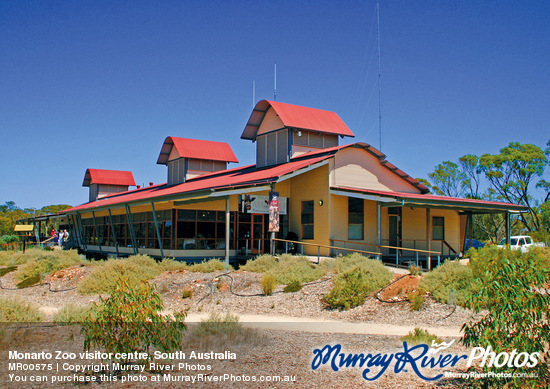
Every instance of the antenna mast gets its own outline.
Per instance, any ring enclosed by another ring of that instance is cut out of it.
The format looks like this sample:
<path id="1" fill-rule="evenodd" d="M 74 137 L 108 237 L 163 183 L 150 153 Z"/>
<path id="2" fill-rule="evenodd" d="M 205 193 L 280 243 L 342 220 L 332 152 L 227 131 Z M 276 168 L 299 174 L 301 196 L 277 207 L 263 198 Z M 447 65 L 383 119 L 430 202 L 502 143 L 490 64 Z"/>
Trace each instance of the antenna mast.
<path id="1" fill-rule="evenodd" d="M 377 32 L 378 54 L 378 70 L 379 102 L 378 119 L 379 123 L 379 146 L 380 152 L 382 149 L 382 126 L 381 122 L 382 118 L 381 113 L 381 65 L 380 30 L 380 7 L 379 0 L 377 0 Z"/>
<path id="2" fill-rule="evenodd" d="M 277 65 L 275 62 L 274 67 L 274 101 L 276 101 L 276 97 L 277 81 Z"/>
<path id="3" fill-rule="evenodd" d="M 254 109 L 255 105 L 255 99 L 256 101 L 255 94 L 255 80 L 253 80 L 252 101 L 252 109 Z"/>

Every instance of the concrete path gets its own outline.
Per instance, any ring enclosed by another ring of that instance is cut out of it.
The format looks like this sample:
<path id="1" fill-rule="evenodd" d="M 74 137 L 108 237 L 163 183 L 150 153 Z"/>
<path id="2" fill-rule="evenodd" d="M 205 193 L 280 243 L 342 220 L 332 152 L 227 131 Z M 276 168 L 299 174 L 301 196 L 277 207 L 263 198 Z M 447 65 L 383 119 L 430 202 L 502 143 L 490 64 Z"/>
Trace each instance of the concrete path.
<path id="1" fill-rule="evenodd" d="M 316 333 L 338 333 L 393 336 L 402 336 L 406 335 L 417 327 L 427 330 L 430 333 L 442 337 L 461 337 L 460 327 L 429 327 L 420 325 L 414 326 L 407 326 L 395 325 L 387 323 L 368 323 L 364 322 L 356 323 L 338 321 L 319 318 L 303 318 L 284 316 L 248 315 L 240 315 L 239 318 L 241 323 L 246 327 L 261 329 L 281 330 L 305 332 Z M 186 319 L 186 323 L 197 323 L 208 318 L 209 314 L 189 314 Z"/>

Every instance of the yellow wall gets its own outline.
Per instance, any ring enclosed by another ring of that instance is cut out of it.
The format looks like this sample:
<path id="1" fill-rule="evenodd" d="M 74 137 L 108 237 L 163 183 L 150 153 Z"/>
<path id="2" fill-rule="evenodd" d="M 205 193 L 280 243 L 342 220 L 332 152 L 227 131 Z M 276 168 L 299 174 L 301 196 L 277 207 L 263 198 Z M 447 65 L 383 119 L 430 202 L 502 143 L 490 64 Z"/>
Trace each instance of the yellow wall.
<path id="1" fill-rule="evenodd" d="M 291 195 L 290 204 L 290 231 L 296 232 L 301 241 L 301 205 L 302 201 L 314 200 L 314 240 L 303 240 L 306 242 L 326 245 L 330 244 L 329 238 L 330 220 L 330 202 L 328 180 L 329 168 L 327 164 L 320 167 L 295 177 L 290 180 L 290 191 Z M 304 254 L 313 255 L 317 255 L 317 247 L 309 246 L 304 246 Z M 329 255 L 329 249 L 321 249 L 321 255 Z M 319 205 L 319 200 L 323 200 L 323 205 Z"/>
<path id="2" fill-rule="evenodd" d="M 416 245 L 416 249 L 427 249 L 426 244 L 426 209 L 414 207 L 414 210 L 409 207 L 403 207 L 402 213 L 403 245 L 405 247 L 414 248 L 414 240 L 417 240 Z M 445 240 L 455 251 L 460 252 L 460 239 L 461 235 L 460 228 L 460 219 L 458 211 L 438 209 L 431 209 L 431 218 L 436 217 L 444 217 L 445 227 Z M 431 251 L 441 251 L 441 241 L 431 241 Z M 432 228 L 429 229 L 430 239 L 433 239 L 432 234 Z M 444 247 L 445 256 L 448 252 L 448 248 Z M 386 227 L 386 237 L 388 233 L 388 227 Z M 387 224 L 387 214 L 385 218 Z"/>

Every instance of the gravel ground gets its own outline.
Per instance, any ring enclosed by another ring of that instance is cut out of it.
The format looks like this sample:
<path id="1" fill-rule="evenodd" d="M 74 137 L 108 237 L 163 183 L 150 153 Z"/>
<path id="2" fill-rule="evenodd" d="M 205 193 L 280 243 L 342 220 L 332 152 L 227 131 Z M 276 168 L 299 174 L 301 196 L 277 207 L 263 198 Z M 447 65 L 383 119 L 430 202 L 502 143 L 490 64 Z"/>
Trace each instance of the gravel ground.
<path id="1" fill-rule="evenodd" d="M 273 296 L 261 296 L 260 274 L 242 271 L 203 274 L 186 271 L 164 272 L 154 280 L 168 310 L 189 309 L 189 314 L 229 311 L 238 315 L 288 316 L 303 318 L 315 318 L 355 323 L 389 323 L 396 325 L 426 327 L 459 327 L 473 316 L 470 311 L 445 305 L 428 298 L 420 311 L 410 312 L 409 302 L 385 303 L 371 296 L 362 306 L 346 311 L 327 310 L 321 296 L 333 287 L 329 276 L 305 286 L 300 292 L 282 294 L 282 286 L 278 286 Z M 296 383 L 203 383 L 199 387 L 287 388 L 353 388 L 384 387 L 401 388 L 456 387 L 455 383 L 441 379 L 434 384 L 421 379 L 411 371 L 395 373 L 390 369 L 379 379 L 371 383 L 363 379 L 359 368 L 343 369 L 336 372 L 325 366 L 313 371 L 311 365 L 314 349 L 329 344 L 340 344 L 348 352 L 356 352 L 388 354 L 403 351 L 403 345 L 398 337 L 351 334 L 330 334 L 274 330 L 256 330 L 245 328 L 246 336 L 237 342 L 220 344 L 218 339 L 212 344 L 198 344 L 189 330 L 186 345 L 189 351 L 200 346 L 208 350 L 233 350 L 237 356 L 236 360 L 213 361 L 210 373 L 213 377 L 227 373 L 253 375 L 287 375 L 296 377 Z M 12 291 L 16 283 L 12 272 L 1 278 L 0 296 L 17 296 L 40 307 L 51 318 L 53 313 L 67 304 L 86 305 L 98 300 L 99 296 L 82 296 L 74 289 L 79 281 L 90 272 L 89 266 L 66 269 L 50 278 L 50 284 Z M 8 350 L 15 349 L 19 351 L 56 350 L 79 352 L 83 351 L 83 342 L 78 330 L 70 327 L 61 328 L 44 325 L 37 328 L 7 328 L 3 335 L 0 353 L 5 359 Z M 144 373 L 150 381 L 144 383 L 109 383 L 109 387 L 123 388 L 174 387 L 196 387 L 198 384 L 172 383 L 152 384 L 150 373 Z M 4 368 L 1 387 L 32 388 L 49 387 L 72 388 L 80 384 L 23 383 L 17 384 L 7 381 Z M 448 351 L 454 355 L 468 353 L 456 345 Z M 192 298 L 182 299 L 182 292 L 187 289 L 194 291 Z M 435 376 L 437 369 L 429 370 L 426 374 Z M 93 383 L 87 387 L 105 386 Z M 55 293 L 49 290 L 64 290 Z M 78 358 L 71 362 L 80 362 Z M 452 367 L 444 371 L 453 371 Z"/>

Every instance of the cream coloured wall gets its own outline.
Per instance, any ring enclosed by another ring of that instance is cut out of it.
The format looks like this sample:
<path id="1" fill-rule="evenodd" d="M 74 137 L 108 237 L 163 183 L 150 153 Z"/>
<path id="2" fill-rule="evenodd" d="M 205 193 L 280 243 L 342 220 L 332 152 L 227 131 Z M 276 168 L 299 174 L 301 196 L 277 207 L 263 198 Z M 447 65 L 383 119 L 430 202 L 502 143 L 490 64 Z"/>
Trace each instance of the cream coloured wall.
<path id="1" fill-rule="evenodd" d="M 257 135 L 259 135 L 273 131 L 284 127 L 283 123 L 272 107 L 270 107 L 265 115 L 263 120 L 258 130 Z"/>
<path id="2" fill-rule="evenodd" d="M 354 188 L 387 191 L 394 191 L 412 193 L 420 193 L 420 191 L 384 167 L 380 163 L 378 159 L 363 149 L 353 147 L 349 147 L 338 151 L 335 156 L 334 168 L 331 172 L 331 186 L 351 187 Z"/>

